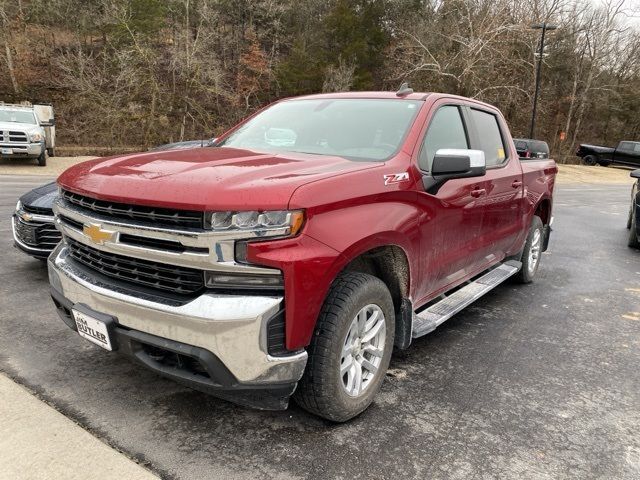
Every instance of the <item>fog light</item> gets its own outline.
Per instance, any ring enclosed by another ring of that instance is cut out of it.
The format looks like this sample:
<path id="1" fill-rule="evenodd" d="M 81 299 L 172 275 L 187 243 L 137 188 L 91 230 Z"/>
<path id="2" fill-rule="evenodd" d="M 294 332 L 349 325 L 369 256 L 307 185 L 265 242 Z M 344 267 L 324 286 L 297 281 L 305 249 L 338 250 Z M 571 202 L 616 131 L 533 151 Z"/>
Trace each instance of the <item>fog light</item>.
<path id="1" fill-rule="evenodd" d="M 282 274 L 246 274 L 232 273 L 212 272 L 205 272 L 205 284 L 207 288 L 230 289 L 236 288 L 243 289 L 268 289 L 275 290 L 283 289 L 284 283 Z"/>

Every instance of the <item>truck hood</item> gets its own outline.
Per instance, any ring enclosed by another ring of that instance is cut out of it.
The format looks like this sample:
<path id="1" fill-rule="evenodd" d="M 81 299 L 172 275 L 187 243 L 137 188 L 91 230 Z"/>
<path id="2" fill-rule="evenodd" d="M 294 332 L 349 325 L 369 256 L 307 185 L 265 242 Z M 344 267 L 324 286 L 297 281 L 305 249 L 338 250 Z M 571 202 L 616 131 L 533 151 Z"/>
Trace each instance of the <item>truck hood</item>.
<path id="1" fill-rule="evenodd" d="M 28 192 L 21 197 L 20 200 L 22 204 L 28 207 L 33 207 L 52 210 L 53 203 L 57 195 L 57 187 L 55 182 L 51 182 Z"/>
<path id="2" fill-rule="evenodd" d="M 355 162 L 341 157 L 291 153 L 262 153 L 240 149 L 212 147 L 186 150 L 151 152 L 93 160 L 71 167 L 58 178 L 58 183 L 65 189 L 91 197 L 115 202 L 200 211 L 211 210 L 256 210 L 286 209 L 293 192 L 302 185 L 338 174 L 342 175 L 382 165 L 376 162 Z"/>
<path id="3" fill-rule="evenodd" d="M 0 131 L 16 131 L 29 132 L 29 133 L 43 130 L 39 125 L 33 124 L 22 123 L 10 122 L 0 122 Z"/>

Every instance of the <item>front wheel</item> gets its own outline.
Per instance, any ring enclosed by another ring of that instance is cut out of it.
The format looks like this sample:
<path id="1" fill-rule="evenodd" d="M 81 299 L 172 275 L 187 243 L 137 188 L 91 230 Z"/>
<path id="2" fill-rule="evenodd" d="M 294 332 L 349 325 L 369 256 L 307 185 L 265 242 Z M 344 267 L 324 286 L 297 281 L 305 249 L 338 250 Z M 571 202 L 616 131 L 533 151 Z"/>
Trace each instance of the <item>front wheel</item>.
<path id="1" fill-rule="evenodd" d="M 522 267 L 515 278 L 521 283 L 531 283 L 533 280 L 538 269 L 541 255 L 544 236 L 544 227 L 542 221 L 538 216 L 534 216 L 531 225 L 525 244 L 522 256 Z"/>
<path id="2" fill-rule="evenodd" d="M 394 306 L 389 290 L 380 279 L 364 273 L 346 272 L 337 278 L 331 288 L 320 314 L 308 352 L 309 356 L 305 372 L 294 395 L 296 402 L 303 408 L 323 418 L 337 422 L 344 422 L 360 414 L 370 405 L 381 386 L 387 371 L 394 344 L 395 325 Z"/>
<path id="3" fill-rule="evenodd" d="M 47 162 L 47 153 L 45 149 L 40 155 L 37 160 L 38 161 L 38 165 L 42 167 L 46 166 Z"/>

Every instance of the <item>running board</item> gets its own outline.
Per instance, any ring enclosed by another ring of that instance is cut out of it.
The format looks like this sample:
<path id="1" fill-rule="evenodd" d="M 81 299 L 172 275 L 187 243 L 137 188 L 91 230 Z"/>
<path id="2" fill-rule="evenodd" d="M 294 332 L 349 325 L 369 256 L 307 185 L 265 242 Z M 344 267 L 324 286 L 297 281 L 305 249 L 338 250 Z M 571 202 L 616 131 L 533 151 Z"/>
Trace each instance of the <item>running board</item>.
<path id="1" fill-rule="evenodd" d="M 488 272 L 474 281 L 463 287 L 417 314 L 414 313 L 413 317 L 412 338 L 418 338 L 431 332 L 444 322 L 460 311 L 519 271 L 523 263 L 513 260 L 509 260 Z"/>

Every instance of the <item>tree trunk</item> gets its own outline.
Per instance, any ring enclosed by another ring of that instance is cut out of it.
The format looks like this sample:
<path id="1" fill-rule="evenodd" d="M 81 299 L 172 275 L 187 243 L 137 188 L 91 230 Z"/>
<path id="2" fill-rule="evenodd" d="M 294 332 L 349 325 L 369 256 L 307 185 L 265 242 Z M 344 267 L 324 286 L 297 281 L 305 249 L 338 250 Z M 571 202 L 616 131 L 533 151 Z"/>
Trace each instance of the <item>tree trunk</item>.
<path id="1" fill-rule="evenodd" d="M 7 39 L 5 37 L 5 56 L 10 78 L 12 83 L 13 89 L 15 94 L 18 94 L 20 90 L 15 74 L 15 72 L 12 55 L 10 46 Z"/>

